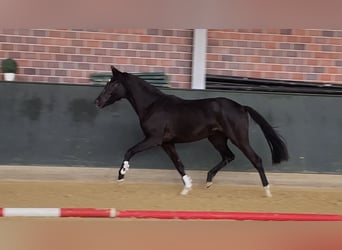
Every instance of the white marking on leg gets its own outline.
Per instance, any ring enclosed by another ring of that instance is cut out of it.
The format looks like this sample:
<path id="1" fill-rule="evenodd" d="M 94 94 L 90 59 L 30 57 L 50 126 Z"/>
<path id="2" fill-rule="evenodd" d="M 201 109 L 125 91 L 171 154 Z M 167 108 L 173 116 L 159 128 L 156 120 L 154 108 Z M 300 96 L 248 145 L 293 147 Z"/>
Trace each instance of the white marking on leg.
<path id="1" fill-rule="evenodd" d="M 265 191 L 267 197 L 272 197 L 271 191 L 270 190 L 270 186 L 268 185 L 264 187 Z"/>
<path id="2" fill-rule="evenodd" d="M 212 186 L 213 184 L 213 182 L 207 182 L 206 184 L 206 188 L 208 188 Z"/>
<path id="3" fill-rule="evenodd" d="M 185 174 L 182 178 L 184 182 L 185 187 L 191 188 L 192 186 L 192 180 L 190 176 L 186 175 Z"/>
<path id="4" fill-rule="evenodd" d="M 181 195 L 187 195 L 188 193 L 192 188 L 192 180 L 190 176 L 186 175 L 185 174 L 182 178 L 184 183 L 184 187 L 181 193 Z"/>
<path id="5" fill-rule="evenodd" d="M 121 167 L 120 173 L 123 175 L 125 175 L 129 168 L 129 162 L 128 161 L 124 161 L 123 164 L 122 169 Z"/>

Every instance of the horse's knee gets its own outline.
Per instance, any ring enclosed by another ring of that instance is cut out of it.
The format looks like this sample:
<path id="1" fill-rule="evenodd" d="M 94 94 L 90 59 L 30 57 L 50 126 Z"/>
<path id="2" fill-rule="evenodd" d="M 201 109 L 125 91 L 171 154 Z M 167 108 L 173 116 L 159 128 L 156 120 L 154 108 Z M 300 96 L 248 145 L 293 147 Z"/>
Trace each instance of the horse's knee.
<path id="1" fill-rule="evenodd" d="M 233 154 L 224 154 L 226 155 L 222 155 L 222 159 L 221 163 L 224 167 L 226 165 L 235 159 L 235 155 Z"/>

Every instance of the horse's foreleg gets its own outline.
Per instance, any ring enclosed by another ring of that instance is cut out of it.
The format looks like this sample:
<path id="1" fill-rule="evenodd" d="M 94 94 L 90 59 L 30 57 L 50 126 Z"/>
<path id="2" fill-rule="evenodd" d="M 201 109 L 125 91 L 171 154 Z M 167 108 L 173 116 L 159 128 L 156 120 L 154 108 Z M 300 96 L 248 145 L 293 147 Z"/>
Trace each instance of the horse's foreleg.
<path id="1" fill-rule="evenodd" d="M 183 190 L 181 192 L 182 195 L 186 195 L 191 190 L 192 186 L 192 179 L 185 173 L 185 169 L 183 164 L 179 158 L 179 157 L 176 151 L 175 147 L 173 143 L 163 143 L 162 146 L 164 150 L 168 155 L 169 156 L 180 175 L 181 175 L 184 186 Z"/>
<path id="2" fill-rule="evenodd" d="M 138 143 L 126 151 L 123 162 L 119 170 L 118 177 L 118 181 L 123 181 L 126 173 L 129 168 L 129 160 L 136 154 L 140 152 L 154 147 L 160 145 L 159 140 L 158 140 L 155 138 L 145 138 L 144 140 Z"/>

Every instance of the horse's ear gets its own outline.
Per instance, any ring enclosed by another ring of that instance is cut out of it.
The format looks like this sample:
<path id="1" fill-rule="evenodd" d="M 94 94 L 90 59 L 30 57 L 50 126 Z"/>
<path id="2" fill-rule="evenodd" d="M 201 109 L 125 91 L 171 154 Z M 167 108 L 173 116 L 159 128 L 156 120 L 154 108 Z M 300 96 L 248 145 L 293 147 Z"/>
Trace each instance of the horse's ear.
<path id="1" fill-rule="evenodd" d="M 111 67 L 112 73 L 114 77 L 119 75 L 123 73 L 117 69 L 112 65 Z"/>

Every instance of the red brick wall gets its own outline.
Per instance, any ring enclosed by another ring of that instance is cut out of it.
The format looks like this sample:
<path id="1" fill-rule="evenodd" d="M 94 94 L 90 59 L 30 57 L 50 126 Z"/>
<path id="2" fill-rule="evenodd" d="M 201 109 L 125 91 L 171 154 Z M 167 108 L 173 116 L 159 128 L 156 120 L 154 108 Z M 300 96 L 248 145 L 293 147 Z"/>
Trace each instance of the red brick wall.
<path id="1" fill-rule="evenodd" d="M 192 30 L 174 29 L 170 30 L 158 29 L 146 29 L 99 31 L 83 30 L 56 30 L 2 29 L 0 33 L 0 59 L 11 57 L 17 59 L 19 64 L 19 74 L 16 80 L 23 81 L 54 82 L 59 83 L 89 83 L 89 73 L 109 70 L 109 65 L 114 64 L 124 71 L 131 72 L 149 72 L 164 71 L 169 77 L 171 86 L 176 87 L 189 88 L 191 80 L 192 42 Z M 239 30 L 227 29 L 225 30 L 208 30 L 207 73 L 238 76 L 311 81 L 333 83 L 342 83 L 342 31 L 290 29 L 260 30 Z"/>
<path id="2" fill-rule="evenodd" d="M 296 80 L 335 83 L 342 83 L 342 31 L 318 30 L 288 29 L 266 30 L 235 30 L 208 30 L 208 36 L 207 73 L 216 74 L 262 78 Z"/>
<path id="3" fill-rule="evenodd" d="M 0 30 L 0 59 L 11 57 L 18 60 L 19 70 L 16 80 L 21 81 L 30 81 L 64 83 L 89 83 L 89 74 L 95 72 L 110 71 L 109 65 L 113 64 L 123 71 L 132 72 L 165 72 L 169 77 L 170 82 L 173 87 L 180 87 L 189 88 L 190 84 L 192 49 L 192 30 L 167 30 L 153 29 L 96 31 L 74 30 L 5 30 Z"/>

